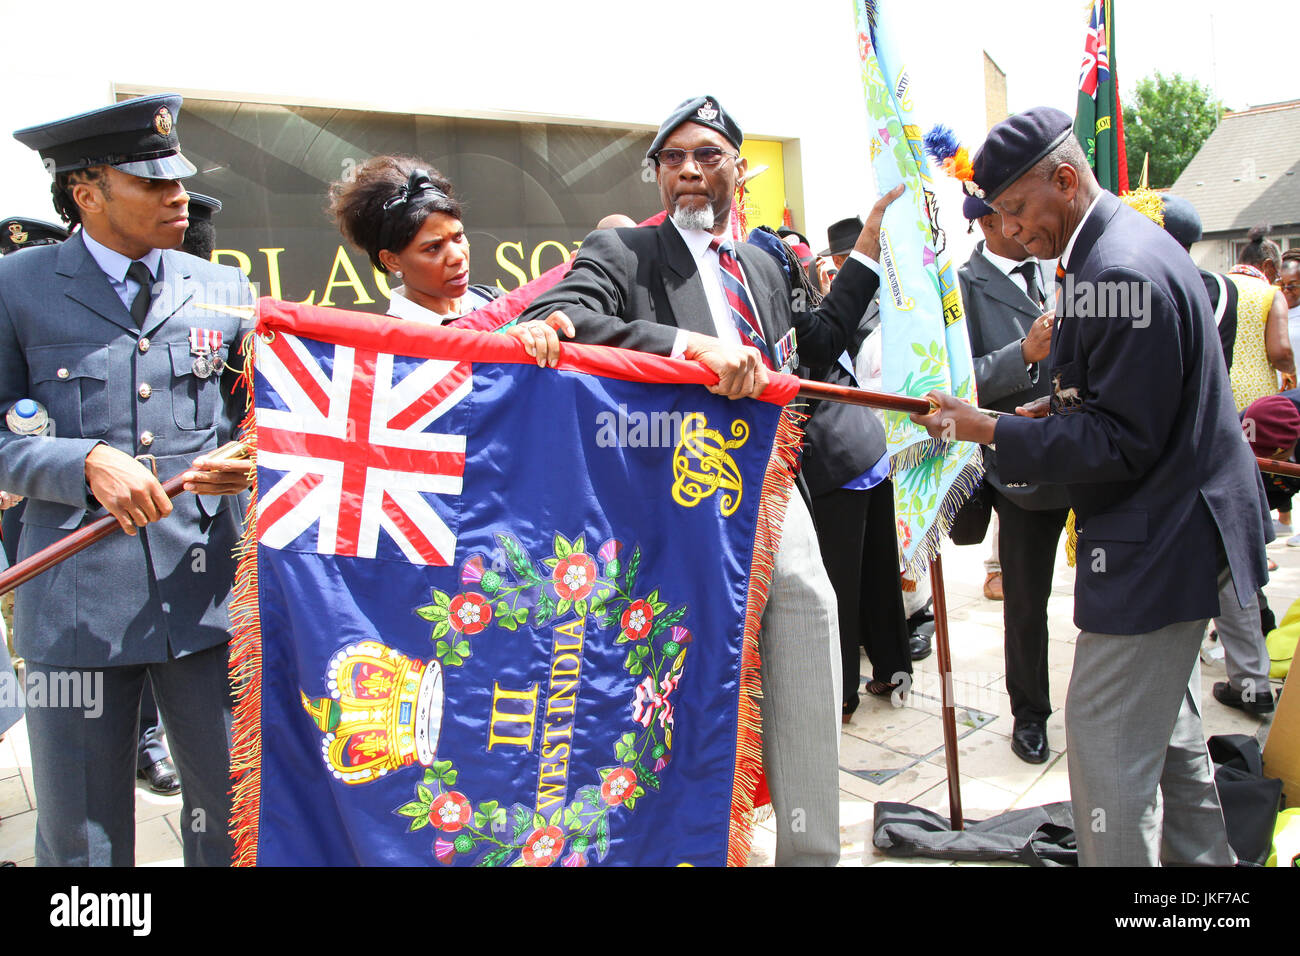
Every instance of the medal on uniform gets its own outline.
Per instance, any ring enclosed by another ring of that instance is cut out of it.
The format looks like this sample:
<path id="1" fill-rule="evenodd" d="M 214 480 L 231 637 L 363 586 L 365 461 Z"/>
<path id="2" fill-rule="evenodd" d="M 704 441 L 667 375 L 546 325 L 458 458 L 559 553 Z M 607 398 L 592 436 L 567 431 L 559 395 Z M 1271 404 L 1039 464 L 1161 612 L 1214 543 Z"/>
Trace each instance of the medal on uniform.
<path id="1" fill-rule="evenodd" d="M 791 328 L 789 332 L 776 343 L 774 353 L 778 370 L 782 372 L 793 372 L 798 366 L 797 338 L 795 329 Z"/>
<path id="2" fill-rule="evenodd" d="M 220 354 L 223 341 L 223 333 L 219 330 L 200 329 L 192 327 L 189 331 L 189 340 L 191 353 L 194 357 L 192 368 L 194 375 L 201 379 L 208 379 L 214 372 L 219 373 L 224 369 L 224 362 Z"/>

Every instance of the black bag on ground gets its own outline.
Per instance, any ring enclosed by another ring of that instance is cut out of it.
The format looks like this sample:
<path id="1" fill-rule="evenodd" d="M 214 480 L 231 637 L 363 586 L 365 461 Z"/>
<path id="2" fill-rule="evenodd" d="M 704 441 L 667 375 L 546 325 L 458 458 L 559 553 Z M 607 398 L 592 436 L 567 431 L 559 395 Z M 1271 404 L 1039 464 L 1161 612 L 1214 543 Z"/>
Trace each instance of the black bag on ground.
<path id="1" fill-rule="evenodd" d="M 1243 863 L 1262 865 L 1270 852 L 1283 787 L 1282 780 L 1263 777 L 1261 751 L 1255 737 L 1239 734 L 1211 736 L 1206 744 L 1215 766 L 1215 782 L 1224 816 L 1229 844 Z"/>
<path id="2" fill-rule="evenodd" d="M 874 805 L 873 844 L 892 856 L 914 856 L 967 861 L 1010 861 L 1036 866 L 1077 866 L 1077 853 L 1071 804 L 1063 802 L 1008 811 L 983 821 L 966 820 L 964 830 L 953 831 L 948 818 L 910 804 L 879 802 Z"/>

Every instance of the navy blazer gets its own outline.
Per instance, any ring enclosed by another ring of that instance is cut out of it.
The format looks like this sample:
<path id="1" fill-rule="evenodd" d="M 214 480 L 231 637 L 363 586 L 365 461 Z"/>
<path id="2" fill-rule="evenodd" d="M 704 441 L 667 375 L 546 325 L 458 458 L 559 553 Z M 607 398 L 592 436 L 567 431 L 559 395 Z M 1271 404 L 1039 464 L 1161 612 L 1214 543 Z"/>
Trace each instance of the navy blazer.
<path id="1" fill-rule="evenodd" d="M 26 496 L 19 558 L 25 558 L 106 512 L 89 496 L 84 474 L 84 457 L 101 442 L 133 455 L 154 454 L 163 481 L 184 470 L 193 459 L 232 438 L 245 409 L 245 393 L 237 387 L 240 340 L 253 322 L 244 312 L 253 300 L 241 272 L 175 251 L 163 251 L 161 279 L 142 329 L 138 327 L 77 233 L 63 244 L 39 247 L 0 259 L 0 412 L 25 396 L 44 404 L 55 424 L 55 437 L 20 437 L 0 428 L 0 488 Z M 174 513 L 132 537 L 117 532 L 17 589 L 15 629 L 18 652 L 33 660 L 57 666 L 96 667 L 164 661 L 229 641 L 227 604 L 234 573 L 233 550 L 242 518 L 237 497 L 200 498 L 185 492 L 174 499 Z M 190 328 L 222 332 L 225 372 L 205 378 L 195 375 L 189 339 Z"/>
<path id="2" fill-rule="evenodd" d="M 1225 552 L 1242 606 L 1267 579 L 1260 474 L 1242 435 L 1204 283 L 1188 254 L 1162 229 L 1106 192 L 1083 224 L 1072 251 L 1057 312 L 1051 356 L 1052 414 L 1045 419 L 1001 418 L 994 433 L 1002 478 L 1066 484 L 1079 532 L 1074 621 L 1081 629 L 1102 633 L 1139 635 L 1178 622 L 1212 618 L 1219 613 L 1217 578 Z M 1135 296 L 1124 309 L 1120 294 Z"/>

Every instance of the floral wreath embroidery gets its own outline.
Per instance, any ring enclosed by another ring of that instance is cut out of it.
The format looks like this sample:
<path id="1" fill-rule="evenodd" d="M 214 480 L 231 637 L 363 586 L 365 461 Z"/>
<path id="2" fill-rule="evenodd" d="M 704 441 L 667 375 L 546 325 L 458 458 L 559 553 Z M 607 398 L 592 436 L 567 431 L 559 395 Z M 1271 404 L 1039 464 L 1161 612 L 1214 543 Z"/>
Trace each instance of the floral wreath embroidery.
<path id="1" fill-rule="evenodd" d="M 610 850 L 610 815 L 621 808 L 633 812 L 639 799 L 661 787 L 660 775 L 671 760 L 674 722 L 673 696 L 682 678 L 690 632 L 679 624 L 687 612 L 687 604 L 671 609 L 656 589 L 644 594 L 636 590 L 642 552 L 634 546 L 625 567 L 622 562 L 623 544 L 611 538 L 593 555 L 587 553 L 584 534 L 570 541 L 556 532 L 551 554 L 537 563 L 514 535 L 496 534 L 505 562 L 486 566 L 483 554 L 474 554 L 461 565 L 461 593 L 451 595 L 434 588 L 432 603 L 415 609 L 415 613 L 431 623 L 435 655 L 444 667 L 461 666 L 472 654 L 472 639 L 494 626 L 513 632 L 530 620 L 535 628 L 571 613 L 589 621 L 587 628 L 618 628 L 614 644 L 630 644 L 623 666 L 631 676 L 643 676 L 628 705 L 632 729 L 622 734 L 614 744 L 615 765 L 598 768 L 599 782 L 579 787 L 572 800 L 547 817 L 522 803 L 506 808 L 495 799 L 475 803 L 455 787 L 459 773 L 450 760 L 440 760 L 427 767 L 413 799 L 393 812 L 410 820 L 408 833 L 429 827 L 437 831 L 432 850 L 437 861 L 449 865 L 460 855 L 475 854 L 478 866 L 585 866 L 592 851 L 602 861 Z"/>

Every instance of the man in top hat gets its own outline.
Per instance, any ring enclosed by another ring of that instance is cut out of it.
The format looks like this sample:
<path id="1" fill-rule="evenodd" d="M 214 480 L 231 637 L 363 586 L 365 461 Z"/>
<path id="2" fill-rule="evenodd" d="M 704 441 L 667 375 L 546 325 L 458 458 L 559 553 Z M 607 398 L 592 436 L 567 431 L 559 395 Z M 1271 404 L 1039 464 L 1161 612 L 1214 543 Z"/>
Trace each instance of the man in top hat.
<path id="1" fill-rule="evenodd" d="M 43 675 L 47 686 L 78 686 L 82 693 L 27 710 L 38 814 L 35 852 L 38 865 L 131 865 L 134 860 L 134 788 L 138 707 L 144 681 L 152 684 L 184 791 L 180 829 L 187 864 L 228 865 L 230 687 L 227 675 L 228 612 L 240 518 L 235 495 L 248 487 L 247 464 L 209 461 L 205 456 L 231 437 L 245 407 L 230 360 L 251 320 L 251 294 L 242 273 L 177 252 L 188 225 L 188 197 L 179 180 L 196 170 L 180 153 L 176 127 L 182 97 L 170 94 L 138 98 L 15 133 L 16 140 L 39 152 L 54 173 L 54 208 L 77 229 L 67 241 L 0 259 L 0 409 L 26 397 L 42 404 L 55 425 L 54 438 L 0 433 L 0 487 L 28 497 L 19 557 L 30 556 L 107 511 L 124 530 L 51 568 L 18 590 L 16 633 L 30 676 Z M 165 478 L 184 472 L 186 492 L 169 501 L 154 473 Z"/>
<path id="2" fill-rule="evenodd" d="M 939 410 L 916 419 L 935 434 L 995 445 L 1002 479 L 1065 484 L 1079 530 L 1074 622 L 1080 627 L 1066 707 L 1070 784 L 1081 863 L 1088 865 L 1233 864 L 1201 725 L 1199 651 L 1207 620 L 1220 612 L 1220 586 L 1230 575 L 1232 599 L 1243 607 L 1267 578 L 1258 471 L 1241 433 L 1204 286 L 1194 265 L 1165 231 L 1099 187 L 1064 112 L 1040 106 L 995 125 L 974 160 L 973 189 L 1002 216 L 1004 234 L 1041 259 L 1057 257 L 1060 288 L 1050 359 L 1050 396 L 995 420 L 944 394 L 932 393 Z"/>
<path id="3" fill-rule="evenodd" d="M 746 173 L 740 127 L 712 96 L 685 100 L 662 124 L 649 149 L 667 218 L 657 227 L 598 231 L 588 236 L 567 277 L 532 304 L 525 317 L 545 319 L 560 309 L 573 322 L 577 340 L 699 360 L 720 377 L 712 392 L 734 398 L 761 395 L 778 344 L 796 328 L 798 358 L 808 365 L 830 366 L 843 351 L 879 282 L 865 262 L 851 261 L 820 309 L 794 313 L 787 279 L 770 255 L 749 244 L 728 241 L 732 200 Z M 834 865 L 839 855 L 837 739 L 840 662 L 835 597 L 820 558 L 807 503 L 800 495 L 790 496 L 760 635 L 762 665 L 764 764 L 776 814 L 778 864 Z M 876 256 L 883 200 L 858 238 L 857 250 L 863 260 Z M 723 283 L 738 306 L 729 307 Z"/>
<path id="4" fill-rule="evenodd" d="M 1005 480 L 998 469 L 996 449 L 984 450 L 985 484 L 998 517 L 997 546 L 1002 581 L 1006 683 L 1014 722 L 1010 748 L 1026 763 L 1045 763 L 1050 755 L 1046 726 L 1052 712 L 1049 689 L 1047 605 L 1051 590 L 1056 551 L 1068 514 L 1068 503 L 1063 486 Z M 967 195 L 962 206 L 965 217 L 979 225 L 983 236 L 958 274 L 980 401 L 984 407 L 1007 412 L 1048 394 L 1049 378 L 1043 365 L 1049 354 L 1052 324 L 1049 301 L 1053 272 L 1016 241 L 1003 236 L 1001 216 L 982 199 Z"/>

